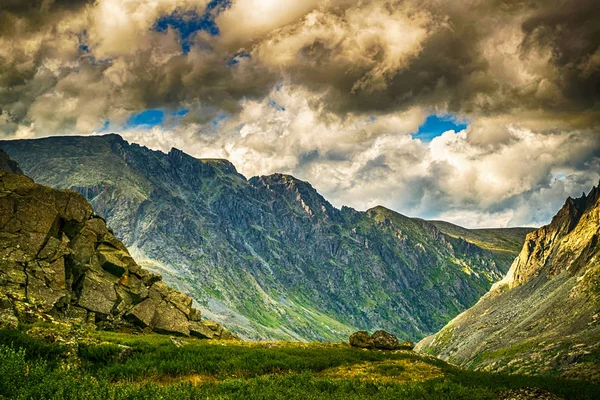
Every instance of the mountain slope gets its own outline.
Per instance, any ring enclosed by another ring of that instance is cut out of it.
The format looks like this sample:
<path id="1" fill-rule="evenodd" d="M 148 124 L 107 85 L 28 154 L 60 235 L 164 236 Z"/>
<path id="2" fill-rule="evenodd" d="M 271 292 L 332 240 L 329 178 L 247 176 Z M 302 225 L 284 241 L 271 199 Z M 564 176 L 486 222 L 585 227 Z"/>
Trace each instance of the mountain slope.
<path id="1" fill-rule="evenodd" d="M 496 284 L 475 306 L 458 316 L 438 333 L 425 339 L 418 345 L 419 349 L 460 365 L 478 369 L 527 373 L 546 373 L 558 371 L 564 376 L 600 380 L 600 246 L 598 239 L 600 232 L 600 189 L 595 187 L 589 194 L 577 199 L 569 198 L 550 224 L 529 234 L 521 252 L 505 278 Z"/>
<path id="2" fill-rule="evenodd" d="M 22 322 L 28 323 L 59 320 L 113 329 L 122 328 L 135 328 L 187 336 L 193 335 L 205 338 L 234 338 L 215 323 L 200 320 L 200 312 L 192 307 L 192 299 L 166 285 L 159 276 L 142 269 L 107 227 L 104 220 L 93 213 L 92 207 L 80 194 L 72 191 L 62 191 L 36 184 L 21 173 L 20 168 L 0 150 L 0 329 L 14 329 Z"/>
<path id="3" fill-rule="evenodd" d="M 408 218 L 379 206 L 364 213 L 345 207 L 340 210 L 332 206 L 307 183 L 287 175 L 277 174 L 247 179 L 238 173 L 232 164 L 224 160 L 198 160 L 176 149 L 167 154 L 126 142 L 116 134 L 97 137 L 56 137 L 44 139 L 0 142 L 0 146 L 19 162 L 24 171 L 38 181 L 59 188 L 70 188 L 83 194 L 116 231 L 135 257 L 146 267 L 162 273 L 166 280 L 192 296 L 205 313 L 248 338 L 266 338 L 324 340 L 344 338 L 354 330 L 382 328 L 413 340 L 436 331 L 455 315 L 470 306 L 509 270 L 510 261 L 464 240 L 446 235 L 429 222 Z"/>

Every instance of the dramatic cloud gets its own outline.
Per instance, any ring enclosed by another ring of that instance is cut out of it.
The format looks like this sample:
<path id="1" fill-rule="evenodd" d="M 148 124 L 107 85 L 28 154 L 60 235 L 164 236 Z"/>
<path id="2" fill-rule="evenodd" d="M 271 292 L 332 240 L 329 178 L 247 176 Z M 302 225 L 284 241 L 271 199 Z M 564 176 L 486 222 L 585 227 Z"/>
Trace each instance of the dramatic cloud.
<path id="1" fill-rule="evenodd" d="M 245 175 L 287 172 L 310 181 L 337 205 L 347 204 L 362 209 L 381 203 L 406 214 L 448 219 L 470 226 L 545 223 L 567 195 L 577 195 L 598 181 L 600 166 L 600 8 L 595 0 L 516 1 L 310 0 L 292 2 L 245 0 L 102 0 L 90 1 L 42 0 L 0 1 L 0 135 L 11 138 L 118 131 L 130 139 L 164 151 L 175 145 L 197 156 L 229 157 Z M 450 115 L 469 124 L 464 131 L 437 132 L 428 143 L 414 137 L 429 114 Z M 161 124 L 152 128 L 127 124 L 131 116 L 149 109 L 162 110 L 166 116 Z"/>

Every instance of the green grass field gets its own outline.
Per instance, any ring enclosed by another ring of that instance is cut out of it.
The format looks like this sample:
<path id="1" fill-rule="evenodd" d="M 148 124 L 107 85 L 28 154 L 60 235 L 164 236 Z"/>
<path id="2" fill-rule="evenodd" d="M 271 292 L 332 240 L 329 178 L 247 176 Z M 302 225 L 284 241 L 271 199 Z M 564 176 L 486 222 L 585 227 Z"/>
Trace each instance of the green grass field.
<path id="1" fill-rule="evenodd" d="M 460 370 L 439 360 L 406 351 L 376 351 L 356 349 L 342 343 L 261 343 L 219 342 L 185 339 L 186 346 L 176 347 L 166 335 L 138 335 L 98 332 L 91 334 L 103 344 L 79 345 L 76 355 L 69 353 L 69 347 L 32 338 L 20 331 L 0 331 L 0 399 L 277 399 L 497 399 L 500 393 L 509 389 L 525 387 L 543 389 L 565 399 L 597 399 L 600 385 L 548 377 L 532 377 L 492 374 Z M 125 345 L 134 349 L 126 358 L 120 357 L 122 349 L 119 345 Z M 79 360 L 79 368 L 66 368 L 69 357 Z"/>

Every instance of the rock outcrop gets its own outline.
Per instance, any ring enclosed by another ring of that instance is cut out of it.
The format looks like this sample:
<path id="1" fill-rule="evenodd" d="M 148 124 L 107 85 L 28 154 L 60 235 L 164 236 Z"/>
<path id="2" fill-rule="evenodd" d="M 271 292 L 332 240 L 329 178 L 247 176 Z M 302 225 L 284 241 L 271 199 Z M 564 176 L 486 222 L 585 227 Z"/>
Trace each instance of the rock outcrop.
<path id="1" fill-rule="evenodd" d="M 411 342 L 400 342 L 396 336 L 384 330 L 375 331 L 372 336 L 365 330 L 354 332 L 349 338 L 349 344 L 354 347 L 370 349 L 391 350 L 396 350 L 400 349 L 405 350 L 412 350 L 415 345 Z"/>
<path id="2" fill-rule="evenodd" d="M 202 320 L 200 312 L 192 306 L 192 298 L 171 288 L 163 282 L 161 276 L 147 271 L 138 265 L 121 242 L 117 240 L 102 218 L 94 214 L 92 207 L 81 194 L 71 191 L 62 191 L 36 184 L 32 179 L 19 174 L 20 168 L 0 151 L 0 328 L 16 328 L 20 320 L 28 322 L 47 319 L 75 320 L 110 329 L 133 327 L 164 333 L 205 338 L 235 338 L 218 324 Z"/>
<path id="3" fill-rule="evenodd" d="M 576 199 L 569 198 L 550 224 L 529 234 L 521 251 L 504 279 L 496 284 L 475 306 L 458 316 L 438 333 L 421 341 L 416 349 L 466 367 L 486 370 L 538 374 L 559 372 L 566 378 L 580 378 L 600 381 L 600 243 L 600 188 L 594 187 L 589 194 Z"/>

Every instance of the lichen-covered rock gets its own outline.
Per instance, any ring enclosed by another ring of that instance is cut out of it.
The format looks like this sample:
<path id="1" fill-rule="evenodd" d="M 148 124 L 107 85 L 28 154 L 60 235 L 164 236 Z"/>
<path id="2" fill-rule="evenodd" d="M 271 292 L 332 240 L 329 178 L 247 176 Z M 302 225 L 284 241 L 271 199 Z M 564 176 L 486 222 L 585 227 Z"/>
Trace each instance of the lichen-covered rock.
<path id="1" fill-rule="evenodd" d="M 383 330 L 377 330 L 371 337 L 371 341 L 374 348 L 380 349 L 393 350 L 399 347 L 399 343 L 398 339 L 396 336 L 389 333 Z"/>
<path id="2" fill-rule="evenodd" d="M 408 350 L 414 350 L 415 346 L 415 343 L 411 341 L 403 341 L 405 342 L 400 342 L 397 347 L 397 349 Z"/>
<path id="3" fill-rule="evenodd" d="M 90 311 L 101 314 L 107 315 L 111 313 L 117 299 L 114 283 L 101 278 L 90 273 L 87 273 L 83 279 L 83 286 L 79 298 L 78 305 Z"/>
<path id="4" fill-rule="evenodd" d="M 192 298 L 164 284 L 159 275 L 143 270 L 130 255 L 127 249 L 108 229 L 104 220 L 94 215 L 91 207 L 85 198 L 76 192 L 56 190 L 36 184 L 28 177 L 11 173 L 18 170 L 0 153 L 0 328 L 16 329 L 20 318 L 30 323 L 35 320 L 52 321 L 59 319 L 111 328 L 126 326 L 151 329 L 157 332 L 187 336 L 191 335 L 207 338 L 220 337 L 224 331 L 227 338 L 234 336 L 217 324 L 203 325 L 200 312 L 192 307 Z"/>
<path id="5" fill-rule="evenodd" d="M 407 343 L 413 343 L 409 342 L 399 343 L 398 339 L 395 335 L 391 334 L 384 330 L 378 330 L 371 335 L 366 331 L 358 331 L 352 334 L 349 339 L 350 345 L 354 347 L 385 350 L 407 349 L 411 351 L 414 345 L 408 347 Z"/>
<path id="6" fill-rule="evenodd" d="M 151 327 L 158 333 L 177 334 L 185 336 L 189 336 L 190 333 L 189 328 L 190 322 L 185 314 L 172 303 L 163 300 L 157 307 L 153 322 Z"/>
<path id="7" fill-rule="evenodd" d="M 189 327 L 191 335 L 200 338 L 211 339 L 215 337 L 216 333 L 207 326 L 201 322 L 193 321 L 190 325 Z"/>
<path id="8" fill-rule="evenodd" d="M 371 337 L 367 331 L 357 331 L 350 336 L 349 341 L 350 345 L 354 347 L 365 348 L 372 348 L 373 344 L 371 340 Z"/>

